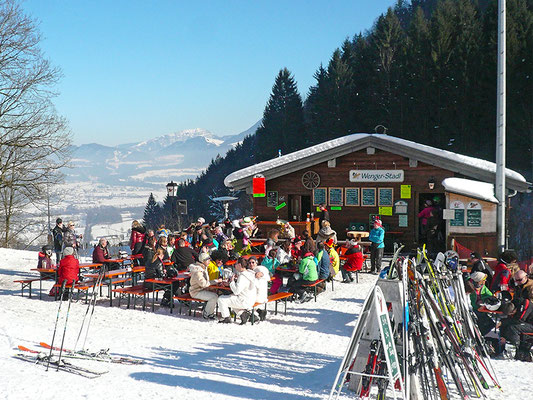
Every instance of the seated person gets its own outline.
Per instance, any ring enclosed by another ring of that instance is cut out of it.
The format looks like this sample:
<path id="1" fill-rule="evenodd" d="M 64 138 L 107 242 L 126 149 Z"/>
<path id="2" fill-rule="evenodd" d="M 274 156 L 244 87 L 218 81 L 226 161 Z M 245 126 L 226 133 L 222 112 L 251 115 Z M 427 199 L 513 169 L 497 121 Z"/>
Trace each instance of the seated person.
<path id="1" fill-rule="evenodd" d="M 533 333 L 533 307 L 528 299 L 520 298 L 516 298 L 511 302 L 503 305 L 500 310 L 508 317 L 503 319 L 500 330 L 502 335 L 508 342 L 514 344 L 517 348 L 515 358 L 516 360 L 532 362 L 531 349 L 533 342 L 533 337 L 522 335 L 523 333 Z"/>
<path id="2" fill-rule="evenodd" d="M 180 238 L 177 243 L 177 247 L 172 254 L 171 259 L 178 271 L 182 271 L 187 270 L 190 265 L 194 263 L 198 260 L 198 255 L 191 247 L 187 245 L 188 243 L 184 238 Z"/>
<path id="3" fill-rule="evenodd" d="M 51 257 L 52 253 L 53 247 L 52 245 L 46 245 L 42 247 L 42 251 L 38 253 L 38 263 L 37 268 L 49 269 L 53 268 Z"/>
<path id="4" fill-rule="evenodd" d="M 254 257 L 250 257 L 248 261 L 249 267 L 255 274 L 256 282 L 256 303 L 266 303 L 268 300 L 268 285 L 270 281 L 270 273 L 266 266 L 262 265 L 258 265 L 257 259 Z M 266 318 L 267 313 L 266 310 L 262 308 L 258 308 L 257 312 L 259 316 L 259 320 L 264 321 Z M 241 316 L 241 324 L 245 324 L 249 317 L 247 310 L 246 310 Z"/>
<path id="5" fill-rule="evenodd" d="M 261 263 L 261 265 L 266 267 L 271 277 L 274 274 L 279 264 L 279 262 L 276 257 L 277 251 L 278 250 L 272 249 L 263 259 Z M 253 257 L 256 261 L 255 257 Z"/>
<path id="6" fill-rule="evenodd" d="M 352 272 L 361 270 L 363 265 L 364 259 L 361 248 L 355 240 L 350 240 L 352 241 L 347 242 L 348 248 L 345 254 L 346 260 L 341 270 L 342 275 L 344 283 L 349 283 L 354 281 L 352 274 Z"/>
<path id="7" fill-rule="evenodd" d="M 222 252 L 216 250 L 211 253 L 210 258 L 211 260 L 208 266 L 208 271 L 210 280 L 214 280 L 220 278 L 225 278 L 224 273 L 224 269 L 223 265 L 225 260 L 224 261 L 224 256 Z"/>
<path id="8" fill-rule="evenodd" d="M 279 264 L 280 265 L 284 265 L 288 264 L 291 260 L 291 243 L 287 240 L 286 242 L 285 240 L 277 250 L 276 254 L 276 258 Z"/>
<path id="9" fill-rule="evenodd" d="M 61 286 L 65 281 L 67 285 L 75 283 L 79 280 L 79 262 L 76 258 L 74 248 L 70 247 L 65 247 L 63 253 L 63 257 L 60 262 L 58 268 L 58 282 Z M 63 300 L 68 299 L 68 295 L 69 291 L 65 290 L 63 294 Z"/>
<path id="10" fill-rule="evenodd" d="M 151 259 L 146 264 L 145 269 L 145 281 L 143 285 L 145 289 L 153 289 L 153 282 L 147 282 L 146 280 L 151 279 L 161 279 L 165 278 L 165 270 L 163 262 L 165 254 L 164 248 L 159 247 L 155 251 Z M 170 289 L 166 289 L 163 298 L 161 302 L 161 307 L 170 307 L 171 298 Z"/>
<path id="11" fill-rule="evenodd" d="M 191 274 L 189 292 L 192 298 L 206 300 L 207 302 L 203 312 L 203 319 L 215 319 L 215 310 L 218 297 L 216 293 L 208 289 L 209 286 L 217 282 L 217 280 L 210 280 L 207 268 L 211 260 L 207 252 L 199 255 L 199 260 L 188 267 Z"/>
<path id="12" fill-rule="evenodd" d="M 219 296 L 218 301 L 218 305 L 221 316 L 220 323 L 231 323 L 232 321 L 229 310 L 230 306 L 234 312 L 239 315 L 244 311 L 252 308 L 255 303 L 257 293 L 255 273 L 250 268 L 253 263 L 245 265 L 238 262 L 235 265 L 235 269 L 238 273 L 233 276 L 230 283 L 231 295 L 227 295 Z M 246 316 L 246 321 L 248 317 L 245 313 L 241 319 L 245 324 L 244 316 Z"/>
<path id="13" fill-rule="evenodd" d="M 324 242 L 317 242 L 317 253 L 316 258 L 318 262 L 317 266 L 318 274 L 318 279 L 329 279 L 331 275 L 331 270 L 332 270 L 330 258 L 328 253 L 325 248 Z M 325 288 L 325 281 L 324 283 L 323 283 Z M 323 221 L 326 222 L 328 221 Z"/>
<path id="14" fill-rule="evenodd" d="M 336 250 L 335 251 L 334 243 L 332 239 L 330 239 L 323 244 L 325 244 L 325 248 L 329 255 L 330 259 L 332 272 L 331 273 L 331 279 L 333 279 L 339 271 L 340 265 L 340 258 Z"/>
<path id="15" fill-rule="evenodd" d="M 472 265 L 470 273 L 481 272 L 487 275 L 486 282 L 486 286 L 489 287 L 491 286 L 492 275 L 492 271 L 485 261 L 477 252 L 473 252 L 470 254 L 470 258 Z"/>
<path id="16" fill-rule="evenodd" d="M 93 251 L 92 258 L 93 263 L 97 263 L 104 264 L 108 270 L 114 270 L 120 268 L 120 263 L 109 263 L 108 261 L 111 257 L 109 254 L 107 238 L 101 238 L 97 246 L 96 245 Z"/>
<path id="17" fill-rule="evenodd" d="M 307 293 L 303 287 L 304 284 L 310 284 L 314 283 L 318 279 L 317 266 L 315 262 L 313 253 L 309 252 L 304 255 L 301 261 L 299 267 L 299 271 L 288 284 L 291 292 L 296 294 L 298 298 L 297 299 L 298 302 L 305 302 L 310 300 L 314 297 Z"/>
<path id="18" fill-rule="evenodd" d="M 322 221 L 322 226 L 319 231 L 317 235 L 316 241 L 317 243 L 322 242 L 324 242 L 330 239 L 332 239 L 334 244 L 338 243 L 337 242 L 337 237 L 336 232 L 332 229 L 329 221 L 325 220 Z"/>
<path id="19" fill-rule="evenodd" d="M 158 240 L 157 241 L 156 249 L 159 248 L 163 249 L 164 253 L 164 260 L 170 260 L 170 256 L 168 252 L 168 240 L 167 236 L 160 236 Z"/>
<path id="20" fill-rule="evenodd" d="M 269 254 L 271 250 L 277 248 L 277 244 L 279 239 L 280 231 L 276 229 L 273 229 L 268 232 L 267 236 L 267 240 L 264 245 L 264 252 L 265 256 Z"/>
<path id="21" fill-rule="evenodd" d="M 176 243 L 176 237 L 174 234 L 170 234 L 167 239 L 167 252 L 169 256 L 169 258 L 170 260 L 175 249 Z"/>
<path id="22" fill-rule="evenodd" d="M 220 244 L 221 244 L 225 241 L 228 240 L 228 237 L 224 234 L 223 229 L 220 225 L 217 225 L 214 229 L 214 234 L 216 241 Z"/>
<path id="23" fill-rule="evenodd" d="M 233 242 L 229 239 L 224 240 L 226 241 L 221 242 L 219 249 L 224 255 L 227 260 L 236 260 L 239 258 L 239 254 L 234 250 Z"/>
<path id="24" fill-rule="evenodd" d="M 523 298 L 527 299 L 531 301 L 533 300 L 533 279 L 530 279 L 525 271 L 519 269 L 513 276 L 514 284 L 515 282 L 514 295 L 515 298 Z"/>
<path id="25" fill-rule="evenodd" d="M 486 299 L 494 296 L 485 284 L 487 278 L 486 274 L 479 271 L 470 274 L 470 279 L 465 284 L 465 293 L 469 294 L 472 307 L 473 310 L 478 319 L 478 326 L 480 331 L 483 336 L 490 332 L 495 326 L 494 322 L 487 313 L 483 313 L 478 311 L 481 305 L 484 304 Z"/>

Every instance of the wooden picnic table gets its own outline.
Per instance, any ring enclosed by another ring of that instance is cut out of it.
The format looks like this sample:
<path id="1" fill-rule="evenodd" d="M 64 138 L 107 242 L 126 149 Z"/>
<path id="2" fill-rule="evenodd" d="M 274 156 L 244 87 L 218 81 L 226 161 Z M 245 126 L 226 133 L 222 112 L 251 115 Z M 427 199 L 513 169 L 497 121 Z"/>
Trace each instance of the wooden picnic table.
<path id="1" fill-rule="evenodd" d="M 38 271 L 39 273 L 39 286 L 40 284 L 39 293 L 39 299 L 42 299 L 42 281 L 44 280 L 48 280 L 53 279 L 54 282 L 58 281 L 57 280 L 57 268 L 33 268 L 32 271 Z"/>
<path id="2" fill-rule="evenodd" d="M 171 295 L 170 300 L 170 312 L 173 313 L 173 298 L 174 294 L 173 285 L 177 282 L 181 282 L 186 280 L 190 278 L 190 273 L 179 273 L 176 277 L 170 278 L 160 278 L 146 279 L 145 282 L 152 283 L 152 290 L 154 291 L 164 289 L 168 286 L 170 286 L 170 291 Z M 152 312 L 156 311 L 155 310 L 155 295 L 152 296 Z"/>

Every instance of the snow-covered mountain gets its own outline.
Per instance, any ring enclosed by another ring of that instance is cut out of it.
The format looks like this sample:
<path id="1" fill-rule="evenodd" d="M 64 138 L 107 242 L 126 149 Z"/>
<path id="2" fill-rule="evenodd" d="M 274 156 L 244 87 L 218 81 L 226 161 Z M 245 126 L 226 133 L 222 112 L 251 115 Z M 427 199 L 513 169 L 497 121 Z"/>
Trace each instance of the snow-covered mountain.
<path id="1" fill-rule="evenodd" d="M 94 143 L 73 147 L 71 168 L 65 169 L 66 180 L 70 183 L 83 182 L 101 183 L 111 185 L 147 187 L 165 185 L 169 180 L 180 181 L 195 177 L 208 166 L 209 162 L 219 154 L 223 155 L 231 148 L 243 140 L 246 135 L 253 134 L 260 122 L 245 131 L 238 134 L 219 137 L 206 130 L 198 128 L 185 130 L 161 136 L 138 143 L 123 144 L 116 146 L 106 146 Z"/>

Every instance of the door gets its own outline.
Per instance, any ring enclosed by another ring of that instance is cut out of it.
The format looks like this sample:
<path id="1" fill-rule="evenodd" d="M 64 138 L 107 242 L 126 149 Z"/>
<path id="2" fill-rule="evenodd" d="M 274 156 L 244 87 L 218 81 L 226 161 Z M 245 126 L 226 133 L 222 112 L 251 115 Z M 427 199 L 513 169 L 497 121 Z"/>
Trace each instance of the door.
<path id="1" fill-rule="evenodd" d="M 311 196 L 309 195 L 302 195 L 301 198 L 301 220 L 305 222 L 307 218 L 307 214 L 310 214 L 312 210 L 311 203 Z"/>
<path id="2" fill-rule="evenodd" d="M 290 195 L 288 196 L 289 206 L 289 220 L 292 221 L 300 221 L 301 219 L 301 196 L 299 195 Z"/>

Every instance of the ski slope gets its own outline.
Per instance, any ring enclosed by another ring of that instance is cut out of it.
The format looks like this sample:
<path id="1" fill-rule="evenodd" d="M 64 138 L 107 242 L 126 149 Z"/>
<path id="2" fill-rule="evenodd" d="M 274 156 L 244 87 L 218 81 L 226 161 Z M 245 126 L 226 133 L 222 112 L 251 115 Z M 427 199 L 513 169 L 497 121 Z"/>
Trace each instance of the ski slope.
<path id="1" fill-rule="evenodd" d="M 138 357 L 146 361 L 143 365 L 111 364 L 80 360 L 69 361 L 94 370 L 109 372 L 96 379 L 89 379 L 60 371 L 45 372 L 44 368 L 13 358 L 18 344 L 37 349 L 40 341 L 50 343 L 58 304 L 45 294 L 42 300 L 20 296 L 20 286 L 12 281 L 37 276 L 31 269 L 37 265 L 37 252 L 0 249 L 0 301 L 2 314 L 0 318 L 0 383 L 2 388 L 0 399 L 56 399 L 69 398 L 100 399 L 104 398 L 121 399 L 247 399 L 323 399 L 327 397 L 365 297 L 374 284 L 376 276 L 361 274 L 359 284 L 344 284 L 336 282 L 333 293 L 331 287 L 314 302 L 299 304 L 289 303 L 287 316 L 269 314 L 267 321 L 254 326 L 224 325 L 186 315 L 170 314 L 168 309 L 156 309 L 156 313 L 125 309 L 125 304 L 119 309 L 115 303 L 112 309 L 105 298 L 98 301 L 86 346 L 93 351 L 108 347 L 113 355 Z M 490 390 L 489 399 L 531 399 L 530 385 L 533 377 L 533 365 L 511 360 L 495 360 L 494 364 L 505 392 Z M 87 306 L 82 302 L 72 304 L 65 342 L 66 349 L 73 346 Z M 44 282 L 46 293 L 52 282 Z M 60 343 L 62 328 L 60 324 L 58 331 Z"/>

